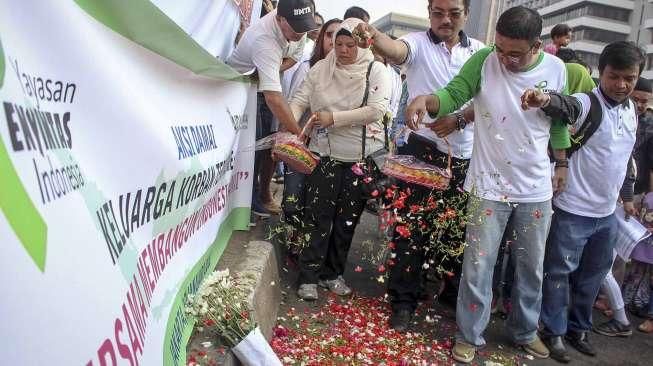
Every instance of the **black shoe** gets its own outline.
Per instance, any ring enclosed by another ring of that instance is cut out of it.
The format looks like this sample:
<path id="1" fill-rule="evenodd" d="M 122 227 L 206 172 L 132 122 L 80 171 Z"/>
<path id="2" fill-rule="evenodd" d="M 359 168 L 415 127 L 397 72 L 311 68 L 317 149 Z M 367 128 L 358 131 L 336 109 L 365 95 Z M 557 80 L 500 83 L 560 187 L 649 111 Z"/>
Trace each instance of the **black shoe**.
<path id="1" fill-rule="evenodd" d="M 393 312 L 390 319 L 390 327 L 398 332 L 406 332 L 409 326 L 412 316 L 412 311 L 405 309 L 400 309 Z"/>
<path id="2" fill-rule="evenodd" d="M 562 363 L 567 363 L 571 361 L 570 357 L 565 346 L 562 336 L 550 336 L 546 337 L 542 337 L 542 340 L 550 351 L 550 357 L 555 360 Z"/>
<path id="3" fill-rule="evenodd" d="M 593 329 L 596 333 L 610 337 L 627 337 L 632 335 L 632 330 L 630 325 L 626 325 L 613 318 L 613 319 L 595 326 L 594 325 Z"/>
<path id="4" fill-rule="evenodd" d="M 588 332 L 577 332 L 569 331 L 565 337 L 568 343 L 577 350 L 582 353 L 593 357 L 597 354 L 593 346 L 589 343 Z"/>

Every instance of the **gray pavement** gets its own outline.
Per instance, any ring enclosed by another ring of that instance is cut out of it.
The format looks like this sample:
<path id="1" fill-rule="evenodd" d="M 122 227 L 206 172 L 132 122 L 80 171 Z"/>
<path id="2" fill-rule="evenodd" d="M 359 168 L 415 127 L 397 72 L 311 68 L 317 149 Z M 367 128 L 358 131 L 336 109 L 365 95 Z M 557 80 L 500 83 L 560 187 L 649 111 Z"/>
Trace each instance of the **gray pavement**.
<path id="1" fill-rule="evenodd" d="M 367 297 L 383 297 L 385 290 L 384 285 L 377 282 L 378 273 L 376 267 L 363 257 L 369 257 L 371 246 L 381 247 L 385 244 L 379 237 L 377 217 L 365 213 L 357 230 L 349 256 L 347 268 L 344 277 L 354 290 L 356 296 Z M 628 338 L 611 338 L 592 333 L 589 338 L 599 352 L 597 357 L 587 357 L 571 349 L 572 361 L 569 365 L 653 365 L 653 335 L 644 334 L 635 330 L 633 336 Z M 559 365 L 555 360 L 532 360 L 526 357 L 524 353 L 511 346 L 503 330 L 503 318 L 493 315 L 485 335 L 488 345 L 481 351 L 472 364 L 479 365 Z M 445 341 L 453 336 L 456 330 L 455 317 L 453 310 L 438 303 L 430 297 L 418 309 L 419 314 L 412 325 L 412 331 L 420 332 L 431 339 Z M 283 317 L 292 307 L 298 314 L 315 311 L 324 305 L 327 294 L 325 290 L 320 290 L 320 300 L 310 303 L 298 299 L 295 293 L 297 274 L 295 264 L 287 258 L 285 251 L 277 245 L 281 279 L 282 299 L 278 314 Z M 424 314 L 429 314 L 438 320 L 434 323 L 426 323 Z M 595 313 L 595 321 L 606 320 L 601 314 Z M 643 320 L 632 317 L 634 328 Z M 259 220 L 259 225 L 274 224 L 273 220 L 267 222 Z M 451 359 L 442 363 L 450 365 L 455 363 Z M 434 291 L 437 284 L 431 283 L 430 289 Z M 358 265 L 363 269 L 359 272 L 354 270 Z"/>

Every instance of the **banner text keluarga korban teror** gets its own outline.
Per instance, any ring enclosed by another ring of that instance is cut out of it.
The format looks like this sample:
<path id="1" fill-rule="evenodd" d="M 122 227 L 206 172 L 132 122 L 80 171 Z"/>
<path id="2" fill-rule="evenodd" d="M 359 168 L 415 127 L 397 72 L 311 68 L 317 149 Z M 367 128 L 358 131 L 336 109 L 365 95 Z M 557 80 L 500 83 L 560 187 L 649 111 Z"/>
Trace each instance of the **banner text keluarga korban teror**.
<path id="1" fill-rule="evenodd" d="M 4 364 L 39 365 L 184 365 L 185 348 L 193 323 L 183 314 L 183 298 L 196 289 L 203 276 L 212 271 L 233 229 L 247 228 L 251 193 L 255 112 L 255 89 L 237 74 L 211 56 L 148 0 L 134 0 L 57 2 L 1 0 L 0 5 L 0 235 L 1 300 L 0 358 Z"/>

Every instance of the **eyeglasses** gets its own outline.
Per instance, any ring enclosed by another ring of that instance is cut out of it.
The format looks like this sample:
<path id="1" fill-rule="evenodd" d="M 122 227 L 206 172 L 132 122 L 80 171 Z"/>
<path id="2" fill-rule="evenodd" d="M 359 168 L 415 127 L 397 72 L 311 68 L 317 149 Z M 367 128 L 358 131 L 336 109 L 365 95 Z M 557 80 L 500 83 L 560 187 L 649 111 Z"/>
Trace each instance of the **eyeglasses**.
<path id="1" fill-rule="evenodd" d="M 509 62 L 514 63 L 519 63 L 523 58 L 527 56 L 535 46 L 538 43 L 536 42 L 532 44 L 531 44 L 529 48 L 525 51 L 521 52 L 511 52 L 508 54 L 503 50 L 500 48 L 495 44 L 494 47 L 495 51 L 499 56 L 504 58 L 508 60 Z"/>
<path id="2" fill-rule="evenodd" d="M 456 10 L 445 12 L 438 10 L 431 10 L 430 13 L 433 18 L 439 19 L 443 19 L 447 17 L 452 20 L 458 20 L 462 18 L 464 14 L 464 11 L 460 10 Z"/>

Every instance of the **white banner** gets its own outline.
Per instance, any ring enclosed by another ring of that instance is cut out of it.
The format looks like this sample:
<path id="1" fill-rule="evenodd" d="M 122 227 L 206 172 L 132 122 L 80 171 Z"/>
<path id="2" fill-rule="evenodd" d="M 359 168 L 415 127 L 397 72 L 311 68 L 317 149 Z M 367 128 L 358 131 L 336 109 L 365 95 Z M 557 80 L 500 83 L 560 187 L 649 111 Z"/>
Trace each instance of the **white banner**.
<path id="1" fill-rule="evenodd" d="M 246 28 L 251 23 L 258 21 L 263 0 L 186 0 L 182 1 L 174 0 L 153 0 L 154 4 L 173 20 L 198 43 L 210 53 L 222 60 L 226 60 L 235 47 L 235 39 L 243 21 Z"/>
<path id="2" fill-rule="evenodd" d="M 249 221 L 255 116 L 255 90 L 245 83 L 222 81 L 198 75 L 116 33 L 85 11 L 80 3 L 30 0 L 16 1 L 0 0 L 0 104 L 0 239 L 0 320 L 0 361 L 4 365 L 185 365 L 185 348 L 192 324 L 182 311 L 185 294 L 194 291 L 205 274 L 212 271 L 233 229 L 245 229 Z M 140 6 L 148 2 L 132 1 Z"/>

